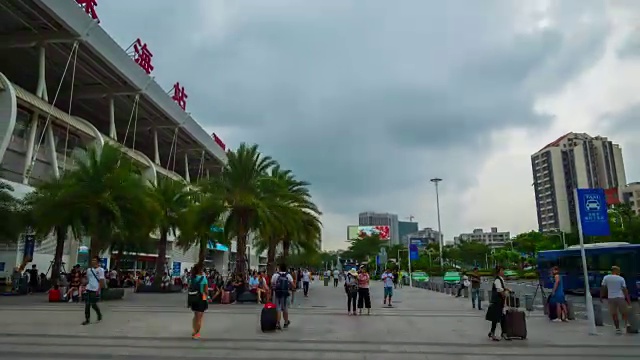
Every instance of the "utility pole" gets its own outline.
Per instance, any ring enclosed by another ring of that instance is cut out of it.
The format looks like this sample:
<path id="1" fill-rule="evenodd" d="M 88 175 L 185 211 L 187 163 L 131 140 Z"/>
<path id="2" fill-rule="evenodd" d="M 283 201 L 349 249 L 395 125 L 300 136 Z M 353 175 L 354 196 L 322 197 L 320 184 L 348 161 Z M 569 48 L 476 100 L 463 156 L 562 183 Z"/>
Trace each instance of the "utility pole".
<path id="1" fill-rule="evenodd" d="M 440 265 L 442 269 L 444 267 L 443 260 L 443 238 L 441 230 L 440 211 L 439 201 L 439 197 L 438 184 L 443 180 L 440 178 L 433 178 L 429 180 L 435 184 L 436 195 L 437 213 L 438 228 L 438 232 L 439 240 L 438 238 L 439 248 Z"/>

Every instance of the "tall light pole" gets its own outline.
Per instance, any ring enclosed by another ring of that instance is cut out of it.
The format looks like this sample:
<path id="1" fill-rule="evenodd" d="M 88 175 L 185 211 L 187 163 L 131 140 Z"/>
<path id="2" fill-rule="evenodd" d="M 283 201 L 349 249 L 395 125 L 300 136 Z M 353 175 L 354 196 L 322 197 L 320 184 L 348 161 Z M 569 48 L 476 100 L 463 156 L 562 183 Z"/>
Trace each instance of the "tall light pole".
<path id="1" fill-rule="evenodd" d="M 440 178 L 433 178 L 429 180 L 435 184 L 436 195 L 437 211 L 438 230 L 439 240 L 438 239 L 439 245 L 439 252 L 441 270 L 444 266 L 443 261 L 443 243 L 441 228 L 440 212 L 439 199 L 438 183 L 442 181 L 442 179 Z"/>

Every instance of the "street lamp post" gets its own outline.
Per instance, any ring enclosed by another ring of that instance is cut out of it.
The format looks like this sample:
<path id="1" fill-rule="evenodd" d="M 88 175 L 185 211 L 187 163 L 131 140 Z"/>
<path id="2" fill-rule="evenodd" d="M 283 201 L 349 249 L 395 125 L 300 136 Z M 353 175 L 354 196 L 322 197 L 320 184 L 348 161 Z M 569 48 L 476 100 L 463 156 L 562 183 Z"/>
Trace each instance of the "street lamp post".
<path id="1" fill-rule="evenodd" d="M 564 250 L 565 249 L 567 249 L 566 241 L 565 236 L 565 232 L 562 231 L 558 229 L 552 229 L 556 232 L 552 233 L 547 233 L 548 236 L 557 236 L 561 238 Z"/>
<path id="2" fill-rule="evenodd" d="M 440 212 L 439 199 L 438 183 L 442 181 L 442 179 L 440 178 L 433 178 L 429 180 L 435 184 L 436 196 L 437 212 L 438 232 L 439 240 L 438 238 L 439 245 L 439 249 L 440 265 L 442 269 L 444 267 L 443 258 L 443 243 L 441 228 Z"/>

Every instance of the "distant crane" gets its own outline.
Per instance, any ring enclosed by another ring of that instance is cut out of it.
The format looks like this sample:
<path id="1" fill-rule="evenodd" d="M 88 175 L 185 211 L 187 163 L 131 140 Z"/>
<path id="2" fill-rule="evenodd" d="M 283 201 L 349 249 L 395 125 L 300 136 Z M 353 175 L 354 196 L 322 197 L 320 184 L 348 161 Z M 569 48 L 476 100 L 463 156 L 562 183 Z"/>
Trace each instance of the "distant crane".
<path id="1" fill-rule="evenodd" d="M 412 215 L 411 214 L 408 218 L 410 221 L 411 222 L 416 218 Z"/>

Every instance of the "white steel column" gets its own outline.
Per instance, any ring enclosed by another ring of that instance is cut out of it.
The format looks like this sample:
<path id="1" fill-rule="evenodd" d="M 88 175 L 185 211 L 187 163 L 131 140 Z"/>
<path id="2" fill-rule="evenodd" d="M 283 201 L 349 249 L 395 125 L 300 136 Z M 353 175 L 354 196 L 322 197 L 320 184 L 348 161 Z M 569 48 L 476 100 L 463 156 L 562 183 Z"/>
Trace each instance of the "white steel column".
<path id="1" fill-rule="evenodd" d="M 39 112 L 35 111 L 32 115 L 29 131 L 24 165 L 23 174 L 23 184 L 28 185 L 29 181 L 29 175 L 35 144 L 35 140 L 37 132 L 38 124 Z"/>
<path id="2" fill-rule="evenodd" d="M 184 156 L 185 166 L 185 179 L 187 183 L 191 183 L 189 171 L 189 162 L 188 155 L 186 152 Z"/>
<path id="3" fill-rule="evenodd" d="M 25 163 L 23 171 L 23 184 L 28 184 L 32 169 L 32 160 L 34 156 L 35 145 L 37 130 L 39 123 L 39 112 L 34 111 L 31 120 L 29 135 L 28 139 L 25 159 Z M 40 45 L 39 50 L 38 83 L 37 81 L 36 95 L 48 102 L 48 96 L 46 86 L 46 54 L 44 45 Z M 37 160 L 37 154 L 35 154 L 36 158 Z"/>
<path id="4" fill-rule="evenodd" d="M 112 139 L 117 141 L 117 134 L 115 120 L 115 105 L 113 96 L 109 96 L 109 120 L 110 124 L 109 129 L 109 135 Z"/>
<path id="5" fill-rule="evenodd" d="M 158 138 L 158 134 L 157 129 L 154 128 L 153 130 L 153 134 L 154 154 L 154 162 L 155 164 L 160 166 L 161 164 L 159 152 Z"/>
<path id="6" fill-rule="evenodd" d="M 57 154 L 55 146 L 55 138 L 52 130 L 53 128 L 53 123 L 49 121 L 46 131 L 47 148 L 50 155 L 51 166 L 53 167 L 53 171 L 55 178 L 59 178 L 60 174 L 60 169 L 59 171 L 58 163 Z"/>

